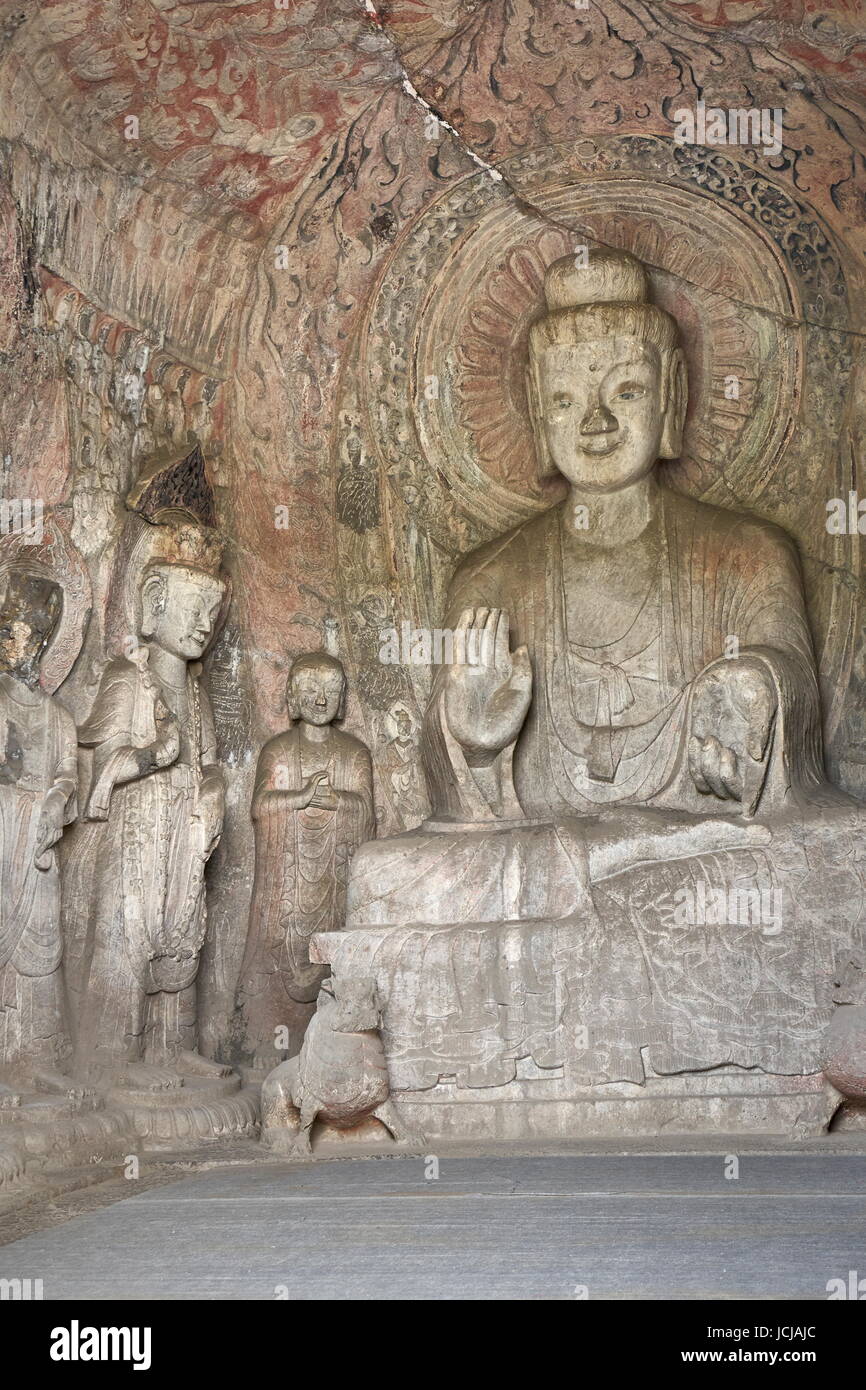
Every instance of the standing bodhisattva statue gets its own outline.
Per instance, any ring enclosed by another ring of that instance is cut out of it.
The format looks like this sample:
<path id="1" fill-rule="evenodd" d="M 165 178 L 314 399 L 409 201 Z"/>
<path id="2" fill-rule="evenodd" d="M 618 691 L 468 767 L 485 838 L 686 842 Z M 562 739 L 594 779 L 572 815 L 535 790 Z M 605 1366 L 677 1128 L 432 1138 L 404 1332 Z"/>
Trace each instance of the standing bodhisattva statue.
<path id="1" fill-rule="evenodd" d="M 224 808 L 223 776 L 217 765 L 212 711 L 201 677 L 200 659 L 211 638 L 225 589 L 219 574 L 176 558 L 155 560 L 145 566 L 139 585 L 140 619 L 137 642 L 106 666 L 92 711 L 78 738 L 94 751 L 91 789 L 85 812 L 89 824 L 76 843 L 70 865 L 69 897 L 72 914 L 86 920 L 86 936 L 77 946 L 73 984 L 78 1005 L 77 1066 L 95 1080 L 150 1090 L 170 1083 L 165 1072 L 217 1077 L 229 1070 L 200 1056 L 196 1050 L 196 978 L 206 925 L 204 872 L 221 832 Z"/>
<path id="2" fill-rule="evenodd" d="M 55 846 L 77 812 L 77 749 L 74 721 L 61 704 L 40 688 L 40 662 L 58 625 L 63 603 L 62 588 L 44 577 L 21 570 L 8 572 L 0 610 L 0 915 L 0 1093 L 14 1093 L 21 1087 L 64 1091 L 71 1084 L 64 1073 L 71 1054 L 61 962 L 60 881 Z"/>

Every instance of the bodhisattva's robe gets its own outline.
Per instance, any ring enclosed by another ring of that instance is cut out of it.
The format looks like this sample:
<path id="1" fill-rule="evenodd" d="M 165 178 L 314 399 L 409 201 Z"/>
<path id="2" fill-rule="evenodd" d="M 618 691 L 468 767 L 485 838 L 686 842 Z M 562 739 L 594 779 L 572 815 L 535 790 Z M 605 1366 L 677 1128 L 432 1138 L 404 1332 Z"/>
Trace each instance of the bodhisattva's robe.
<path id="1" fill-rule="evenodd" d="M 343 926 L 349 862 L 356 848 L 375 834 L 371 759 L 366 745 L 344 731 L 329 728 L 326 742 L 304 745 L 299 724 L 267 743 L 259 759 L 253 801 L 256 865 L 247 944 L 240 979 L 239 1000 L 243 1013 L 246 1054 L 273 1066 L 277 1029 L 289 1029 L 288 1052 L 297 1051 L 325 970 L 310 961 L 309 944 L 312 933 L 336 930 Z M 328 788 L 338 796 L 338 808 L 291 808 L 288 795 L 270 796 L 274 792 L 298 791 L 316 771 L 328 772 Z"/>
<path id="2" fill-rule="evenodd" d="M 45 853 L 43 869 L 34 864 L 42 805 L 48 792 L 55 788 L 64 801 L 63 824 L 69 824 L 77 814 L 77 752 L 75 724 L 64 708 L 41 690 L 32 690 L 5 674 L 0 677 L 0 967 L 0 1067 L 24 1062 L 60 1069 L 68 1062 L 70 1051 L 61 960 L 60 879 L 54 848 Z"/>
<path id="3" fill-rule="evenodd" d="M 108 815 L 83 826 L 70 853 L 65 901 L 69 947 L 69 982 L 77 1019 L 76 1062 L 85 1072 L 127 1061 L 167 1062 L 181 1048 L 195 1048 L 195 983 L 206 927 L 204 868 L 219 839 L 221 824 L 217 803 L 202 790 L 203 772 L 215 764 L 215 735 L 212 713 L 197 663 L 188 666 L 184 691 L 176 692 L 162 686 L 145 662 L 119 657 L 107 664 L 92 712 L 79 735 L 81 743 L 94 749 L 92 782 L 87 816 Z M 115 783 L 116 770 L 126 762 L 128 751 L 152 745 L 166 710 L 179 714 L 180 752 L 171 764 L 126 783 Z"/>

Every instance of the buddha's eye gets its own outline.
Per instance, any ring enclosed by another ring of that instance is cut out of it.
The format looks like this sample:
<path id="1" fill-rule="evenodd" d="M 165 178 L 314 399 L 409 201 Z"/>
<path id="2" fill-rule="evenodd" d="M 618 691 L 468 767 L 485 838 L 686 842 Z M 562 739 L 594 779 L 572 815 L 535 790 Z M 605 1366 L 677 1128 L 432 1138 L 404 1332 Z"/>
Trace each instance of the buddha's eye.
<path id="1" fill-rule="evenodd" d="M 554 397 L 554 406 L 558 409 L 567 409 L 571 407 L 572 403 L 571 398 L 566 395 L 559 394 Z"/>
<path id="2" fill-rule="evenodd" d="M 646 393 L 644 388 L 637 384 L 630 385 L 624 387 L 614 395 L 613 399 L 619 401 L 632 401 L 642 398 Z"/>

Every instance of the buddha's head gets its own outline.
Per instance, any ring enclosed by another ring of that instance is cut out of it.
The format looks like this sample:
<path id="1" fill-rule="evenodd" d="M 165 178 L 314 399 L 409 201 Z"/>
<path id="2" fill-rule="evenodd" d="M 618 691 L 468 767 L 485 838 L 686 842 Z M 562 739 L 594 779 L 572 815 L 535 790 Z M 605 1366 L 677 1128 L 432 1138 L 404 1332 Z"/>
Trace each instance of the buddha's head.
<path id="1" fill-rule="evenodd" d="M 8 575 L 4 594 L 0 606 L 0 672 L 8 672 L 32 688 L 38 684 L 41 659 L 55 631 L 62 611 L 63 597 L 61 588 L 50 580 L 29 572 L 12 570 Z"/>
<path id="2" fill-rule="evenodd" d="M 570 255 L 552 263 L 545 276 L 546 313 L 530 329 L 528 387 L 534 429 L 543 467 L 554 467 L 581 491 L 605 493 L 625 488 L 651 471 L 657 459 L 679 457 L 687 398 L 685 366 L 673 318 L 648 300 L 647 276 L 641 263 L 626 252 L 600 248 L 590 253 L 588 266 Z"/>
<path id="3" fill-rule="evenodd" d="M 202 656 L 213 634 L 225 591 L 222 581 L 212 574 L 188 565 L 158 562 L 147 566 L 141 586 L 141 635 L 143 639 L 185 661 L 197 660 Z"/>
<path id="4" fill-rule="evenodd" d="M 346 678 L 342 663 L 325 651 L 305 654 L 294 661 L 290 671 L 287 690 L 287 705 L 290 718 L 318 726 L 324 726 L 344 717 Z"/>

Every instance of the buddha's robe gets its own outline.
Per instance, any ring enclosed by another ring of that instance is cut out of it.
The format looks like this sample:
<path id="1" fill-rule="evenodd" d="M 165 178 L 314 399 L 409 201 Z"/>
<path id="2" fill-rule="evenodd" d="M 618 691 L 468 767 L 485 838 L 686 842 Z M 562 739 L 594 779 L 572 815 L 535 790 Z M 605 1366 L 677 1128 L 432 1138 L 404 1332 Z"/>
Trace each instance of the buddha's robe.
<path id="1" fill-rule="evenodd" d="M 55 789 L 64 800 L 63 823 L 68 825 L 77 815 L 77 754 L 75 724 L 60 702 L 5 675 L 0 678 L 0 970 L 0 1066 L 31 1062 L 58 1069 L 68 1061 L 70 1050 L 61 964 L 60 881 L 55 848 L 40 856 L 41 868 L 34 863 L 42 807 L 47 793 Z"/>
<path id="2" fill-rule="evenodd" d="M 800 802 L 828 796 L 822 765 L 818 690 L 797 554 L 791 541 L 772 525 L 661 489 L 657 578 L 634 625 L 625 636 L 593 652 L 567 630 L 564 598 L 561 507 L 557 507 L 471 555 L 459 569 L 450 588 L 446 626 L 454 628 L 464 608 L 504 608 L 510 619 L 512 648 L 527 645 L 533 672 L 532 705 L 513 752 L 514 787 L 528 818 L 597 812 L 606 807 L 648 805 L 701 814 L 718 813 L 723 803 L 697 792 L 689 776 L 686 756 L 692 684 L 702 671 L 719 661 L 724 675 L 726 641 L 735 636 L 741 657 L 754 657 L 771 677 L 779 705 L 760 810 L 778 809 L 791 795 Z M 435 681 L 425 727 L 426 767 L 435 817 L 468 822 L 492 817 L 445 723 L 442 672 Z"/>
<path id="3" fill-rule="evenodd" d="M 87 1070 L 120 1061 L 164 1061 L 180 1048 L 195 1048 L 195 984 L 206 927 L 204 870 L 222 827 L 213 798 L 203 792 L 203 770 L 216 764 L 215 731 L 208 697 L 200 682 L 200 664 L 188 666 L 184 691 L 169 690 L 149 670 L 141 648 L 138 661 L 117 657 L 106 667 L 92 712 L 79 734 L 80 743 L 94 748 L 92 784 L 86 812 L 90 818 L 77 835 L 69 856 L 65 912 L 69 950 L 69 984 L 77 1015 L 77 1061 Z M 180 751 L 174 763 L 127 782 L 114 781 L 131 750 L 145 748 L 157 738 L 158 722 L 167 708 L 176 714 L 181 732 Z"/>
<path id="4" fill-rule="evenodd" d="M 526 645 L 533 671 L 532 704 L 516 743 L 499 754 L 503 779 L 510 777 L 527 824 L 496 817 L 446 722 L 443 667 L 435 677 L 424 728 L 425 769 L 434 814 L 425 829 L 366 846 L 355 859 L 348 897 L 349 926 L 552 919 L 586 913 L 594 859 L 609 872 L 636 862 L 737 847 L 749 841 L 740 803 L 697 792 L 690 776 L 687 755 L 695 681 L 714 664 L 724 677 L 730 638 L 766 672 L 776 693 L 777 709 L 756 817 L 764 823 L 780 813 L 843 805 L 849 800 L 826 782 L 823 769 L 818 689 L 796 549 L 784 532 L 769 524 L 661 489 L 656 576 L 629 631 L 595 652 L 567 630 L 565 583 L 579 583 L 578 573 L 563 574 L 562 507 L 554 508 L 468 556 L 456 573 L 449 592 L 445 625 L 454 629 L 466 608 L 499 608 L 509 616 L 512 649 Z M 624 813 L 630 819 L 601 852 L 592 848 L 599 817 L 615 825 Z"/>
<path id="5" fill-rule="evenodd" d="M 540 1069 L 563 1065 L 566 1083 L 643 1082 L 649 1067 L 661 1074 L 733 1066 L 793 1075 L 818 1073 L 838 982 L 859 969 L 866 940 L 866 875 L 863 856 L 864 810 L 827 784 L 823 773 L 817 684 L 795 548 L 777 528 L 664 491 L 656 578 L 627 633 L 594 653 L 566 628 L 567 588 L 580 574 L 563 575 L 560 509 L 553 510 L 468 557 L 451 584 L 446 622 L 454 628 L 465 608 L 500 608 L 510 617 L 512 649 L 525 643 L 533 668 L 532 706 L 515 746 L 501 753 L 503 777 L 510 766 L 525 820 L 497 818 L 446 723 L 442 671 L 435 678 L 424 734 L 434 820 L 415 831 L 366 845 L 355 856 L 348 894 L 347 931 L 331 955 L 340 977 L 375 977 L 387 1005 L 384 1024 L 392 1086 L 414 1090 L 456 1079 L 458 1086 L 503 1085 L 514 1080 L 520 1059 L 531 1058 Z M 744 817 L 740 803 L 696 792 L 686 761 L 695 682 L 715 662 L 724 672 L 728 637 L 767 672 L 779 709 L 764 760 L 765 780 L 754 818 Z"/>
<path id="6" fill-rule="evenodd" d="M 320 744 L 304 744 L 299 724 L 269 741 L 260 754 L 253 800 L 255 831 L 255 876 L 246 949 L 240 977 L 239 1002 L 243 1012 L 246 1054 L 273 1066 L 276 1030 L 289 1028 L 289 1051 L 297 1051 L 325 970 L 310 962 L 309 943 L 312 933 L 336 930 L 343 926 L 349 862 L 358 845 L 375 835 L 371 759 L 366 745 L 344 731 L 329 727 L 327 739 Z M 293 810 L 286 792 L 299 791 L 316 771 L 328 773 L 328 789 L 338 797 L 337 809 L 310 806 Z"/>

